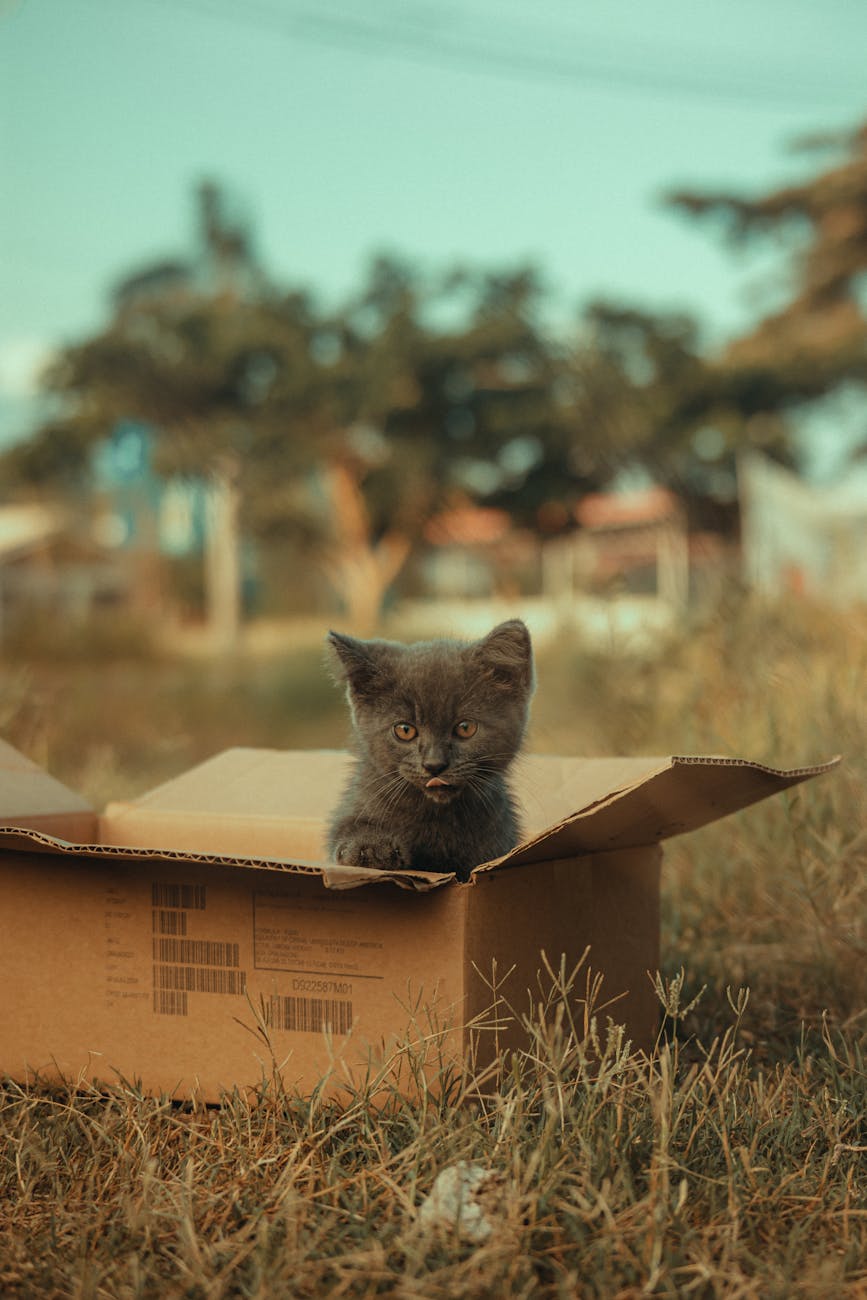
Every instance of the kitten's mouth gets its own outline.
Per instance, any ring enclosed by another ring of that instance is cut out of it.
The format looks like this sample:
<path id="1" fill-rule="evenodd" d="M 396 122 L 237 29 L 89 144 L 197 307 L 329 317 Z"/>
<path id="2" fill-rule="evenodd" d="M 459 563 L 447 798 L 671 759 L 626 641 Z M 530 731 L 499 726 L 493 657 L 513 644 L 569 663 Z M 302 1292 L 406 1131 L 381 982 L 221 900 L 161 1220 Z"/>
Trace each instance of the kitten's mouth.
<path id="1" fill-rule="evenodd" d="M 457 789 L 453 784 L 439 777 L 434 776 L 425 783 L 424 790 L 425 794 L 436 802 L 446 802 L 450 799 L 457 793 Z"/>

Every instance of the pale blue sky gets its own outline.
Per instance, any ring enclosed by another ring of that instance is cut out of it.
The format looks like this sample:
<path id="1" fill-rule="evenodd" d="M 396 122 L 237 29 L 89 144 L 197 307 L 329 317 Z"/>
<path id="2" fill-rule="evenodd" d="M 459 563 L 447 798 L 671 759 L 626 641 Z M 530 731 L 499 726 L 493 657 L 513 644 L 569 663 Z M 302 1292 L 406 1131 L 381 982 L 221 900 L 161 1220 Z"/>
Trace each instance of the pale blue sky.
<path id="1" fill-rule="evenodd" d="M 308 285 L 330 302 L 354 289 L 372 252 L 393 249 L 434 270 L 458 259 L 495 267 L 532 257 L 547 275 L 561 314 L 603 293 L 659 308 L 690 308 L 718 338 L 746 323 L 757 308 L 744 286 L 768 282 L 769 258 L 743 261 L 712 236 L 660 206 L 659 195 L 671 185 L 731 186 L 754 192 L 802 173 L 806 163 L 786 150 L 791 139 L 811 130 L 852 126 L 867 114 L 867 5 L 853 0 L 611 0 L 594 6 L 571 0 L 288 0 L 0 0 L 0 142 L 3 182 L 0 212 L 0 438 L 17 433 L 34 358 L 100 324 L 112 280 L 148 259 L 188 252 L 193 228 L 192 184 L 207 174 L 229 183 L 249 207 L 266 267 L 282 281 Z"/>

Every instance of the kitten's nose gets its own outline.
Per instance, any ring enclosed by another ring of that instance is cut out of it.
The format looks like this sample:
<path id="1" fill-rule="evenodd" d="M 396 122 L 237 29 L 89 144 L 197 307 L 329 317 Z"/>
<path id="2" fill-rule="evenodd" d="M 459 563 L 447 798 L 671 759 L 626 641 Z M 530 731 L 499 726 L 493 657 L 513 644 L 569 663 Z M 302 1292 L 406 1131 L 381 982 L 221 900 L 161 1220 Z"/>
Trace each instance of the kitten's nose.
<path id="1" fill-rule="evenodd" d="M 424 770 L 432 776 L 436 776 L 443 772 L 448 766 L 447 762 L 435 759 L 430 759 L 422 763 Z"/>

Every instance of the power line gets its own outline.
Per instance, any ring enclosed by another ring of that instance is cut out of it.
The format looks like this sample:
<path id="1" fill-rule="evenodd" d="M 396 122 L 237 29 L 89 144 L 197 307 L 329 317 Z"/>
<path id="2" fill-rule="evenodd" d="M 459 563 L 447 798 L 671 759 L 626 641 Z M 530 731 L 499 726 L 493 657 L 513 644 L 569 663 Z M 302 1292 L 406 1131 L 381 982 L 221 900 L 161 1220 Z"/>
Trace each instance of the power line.
<path id="1" fill-rule="evenodd" d="M 797 85 L 776 83 L 766 79 L 762 85 L 727 73 L 724 80 L 701 69 L 692 74 L 676 69 L 658 71 L 590 60 L 576 53 L 555 54 L 465 38 L 456 41 L 442 35 L 441 29 L 406 24 L 388 27 L 347 13 L 315 11 L 292 4 L 281 9 L 253 0 L 231 7 L 212 0 L 149 0 L 150 4 L 169 5 L 175 12 L 179 9 L 327 47 L 346 49 L 372 55 L 395 56 L 478 74 L 500 76 L 539 83 L 589 84 L 603 89 L 733 103 L 755 109 L 828 108 L 839 107 L 847 97 L 863 93 L 862 85 L 848 87 L 823 83 L 808 84 L 799 76 Z"/>

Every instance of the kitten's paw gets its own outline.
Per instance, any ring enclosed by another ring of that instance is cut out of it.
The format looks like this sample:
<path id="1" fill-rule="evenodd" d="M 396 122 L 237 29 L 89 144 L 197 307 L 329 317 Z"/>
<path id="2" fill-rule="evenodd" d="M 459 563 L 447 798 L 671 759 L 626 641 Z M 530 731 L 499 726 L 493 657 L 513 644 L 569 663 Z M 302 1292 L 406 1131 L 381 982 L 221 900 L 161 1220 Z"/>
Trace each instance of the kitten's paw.
<path id="1" fill-rule="evenodd" d="M 338 840 L 334 852 L 335 860 L 341 864 L 362 866 L 393 870 L 409 867 L 409 854 L 404 846 L 396 839 L 387 835 L 379 835 L 369 832 L 352 835 L 347 835 Z"/>

